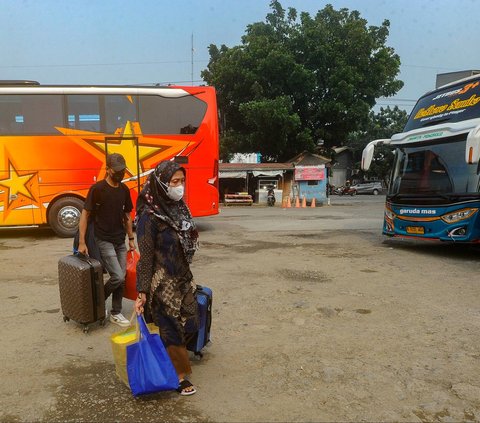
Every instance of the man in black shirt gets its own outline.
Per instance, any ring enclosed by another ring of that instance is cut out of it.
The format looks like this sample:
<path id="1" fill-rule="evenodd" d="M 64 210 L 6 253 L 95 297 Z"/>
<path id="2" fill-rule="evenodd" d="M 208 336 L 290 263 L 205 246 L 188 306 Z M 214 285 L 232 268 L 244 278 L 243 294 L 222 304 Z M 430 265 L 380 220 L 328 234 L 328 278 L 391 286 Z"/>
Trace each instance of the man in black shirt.
<path id="1" fill-rule="evenodd" d="M 129 320 L 122 315 L 122 302 L 125 278 L 127 248 L 125 242 L 125 235 L 128 234 L 129 242 L 129 250 L 135 250 L 135 244 L 130 213 L 133 208 L 130 192 L 127 186 L 122 183 L 125 174 L 126 164 L 122 155 L 115 153 L 107 156 L 106 165 L 106 175 L 105 179 L 94 184 L 89 190 L 80 219 L 79 230 L 79 241 L 78 252 L 88 255 L 88 249 L 85 242 L 85 235 L 89 218 L 93 222 L 95 239 L 99 249 L 104 268 L 109 274 L 109 279 L 105 285 L 105 300 L 112 294 L 112 307 L 110 315 L 110 321 L 124 327 L 129 326 Z"/>

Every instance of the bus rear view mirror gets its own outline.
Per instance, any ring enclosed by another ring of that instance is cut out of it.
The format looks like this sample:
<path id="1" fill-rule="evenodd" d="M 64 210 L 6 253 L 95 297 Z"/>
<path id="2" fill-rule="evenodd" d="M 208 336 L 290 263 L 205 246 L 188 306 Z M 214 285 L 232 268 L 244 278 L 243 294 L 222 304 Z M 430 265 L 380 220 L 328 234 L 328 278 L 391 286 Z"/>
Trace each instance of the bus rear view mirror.
<path id="1" fill-rule="evenodd" d="M 371 165 L 371 163 L 373 159 L 375 148 L 378 145 L 388 144 L 392 141 L 389 139 L 377 139 L 367 144 L 362 153 L 361 169 L 365 171 L 368 171 Z"/>
<path id="2" fill-rule="evenodd" d="M 479 162 L 480 154 L 480 125 L 478 125 L 468 133 L 466 145 L 465 158 L 467 164 L 475 164 Z"/>
<path id="3" fill-rule="evenodd" d="M 371 141 L 364 149 L 362 153 L 361 168 L 361 169 L 365 171 L 369 170 L 373 158 L 375 146 Z"/>

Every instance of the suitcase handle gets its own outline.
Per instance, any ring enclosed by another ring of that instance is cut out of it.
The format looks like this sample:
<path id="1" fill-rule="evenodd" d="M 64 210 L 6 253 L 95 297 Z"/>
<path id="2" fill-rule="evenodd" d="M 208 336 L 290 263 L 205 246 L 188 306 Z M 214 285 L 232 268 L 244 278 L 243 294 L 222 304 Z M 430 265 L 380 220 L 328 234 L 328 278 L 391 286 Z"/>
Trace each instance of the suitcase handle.
<path id="1" fill-rule="evenodd" d="M 93 266 L 92 261 L 91 263 L 90 258 L 89 256 L 82 253 L 77 250 L 74 253 L 74 255 L 78 257 L 84 261 L 85 261 L 91 266 Z"/>

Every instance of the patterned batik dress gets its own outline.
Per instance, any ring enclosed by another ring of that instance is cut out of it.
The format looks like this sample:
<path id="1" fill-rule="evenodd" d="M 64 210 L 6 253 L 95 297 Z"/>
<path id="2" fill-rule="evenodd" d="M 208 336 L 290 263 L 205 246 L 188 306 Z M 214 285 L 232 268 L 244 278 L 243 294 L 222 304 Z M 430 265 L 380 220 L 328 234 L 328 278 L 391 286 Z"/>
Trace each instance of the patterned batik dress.
<path id="1" fill-rule="evenodd" d="M 149 314 L 159 328 L 162 339 L 166 346 L 175 345 L 186 345 L 185 327 L 188 321 L 189 332 L 197 328 L 197 304 L 195 296 L 196 286 L 188 263 L 185 257 L 177 232 L 165 222 L 157 218 L 152 214 L 146 213 L 139 217 L 137 224 L 137 240 L 140 252 L 140 257 L 137 267 L 137 290 L 147 294 L 146 318 Z"/>

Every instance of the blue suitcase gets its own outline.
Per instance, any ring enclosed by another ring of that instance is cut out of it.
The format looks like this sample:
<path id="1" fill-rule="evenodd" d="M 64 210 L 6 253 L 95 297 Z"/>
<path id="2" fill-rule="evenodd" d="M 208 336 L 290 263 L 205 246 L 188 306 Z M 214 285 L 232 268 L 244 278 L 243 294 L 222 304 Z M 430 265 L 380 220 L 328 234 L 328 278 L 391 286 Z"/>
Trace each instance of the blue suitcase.
<path id="1" fill-rule="evenodd" d="M 198 312 L 199 322 L 198 331 L 193 334 L 187 345 L 187 349 L 197 355 L 202 357 L 201 349 L 210 341 L 210 334 L 212 315 L 211 317 L 212 309 L 212 290 L 208 287 L 197 285 L 196 295 L 198 306 Z"/>

